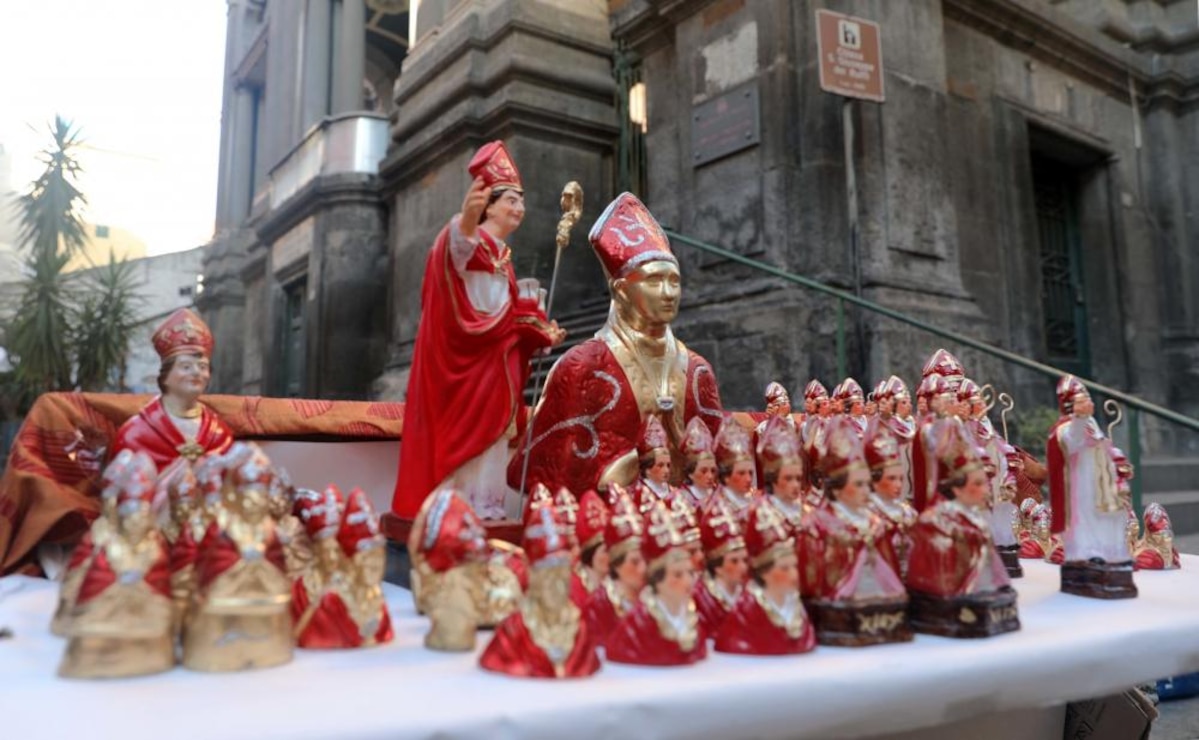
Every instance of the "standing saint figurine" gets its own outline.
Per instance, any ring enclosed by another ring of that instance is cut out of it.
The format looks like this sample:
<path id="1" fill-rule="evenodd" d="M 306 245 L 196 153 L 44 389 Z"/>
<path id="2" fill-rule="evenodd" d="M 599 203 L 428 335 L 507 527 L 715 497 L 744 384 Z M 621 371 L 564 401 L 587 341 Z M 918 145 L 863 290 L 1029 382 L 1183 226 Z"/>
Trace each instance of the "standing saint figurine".
<path id="1" fill-rule="evenodd" d="M 427 258 L 422 289 L 422 308 L 406 396 L 404 441 L 392 507 L 394 515 L 412 521 L 431 492 L 447 486 L 458 491 L 483 519 L 502 519 L 515 513 L 519 505 L 504 483 L 509 443 L 523 424 L 524 405 L 522 394 L 530 369 L 530 360 L 537 351 L 560 344 L 566 334 L 549 321 L 534 289 L 519 292 L 507 240 L 522 222 L 525 212 L 522 180 L 503 142 L 497 140 L 479 149 L 468 168 L 473 179 L 459 214 L 440 232 Z"/>
<path id="2" fill-rule="evenodd" d="M 1052 513 L 1052 533 L 1062 533 L 1064 548 L 1060 590 L 1077 595 L 1110 599 L 1136 597 L 1137 590 L 1132 578 L 1133 564 L 1126 537 L 1126 513 L 1118 493 L 1118 477 L 1111 453 L 1111 443 L 1093 417 L 1094 404 L 1085 386 L 1073 376 L 1065 376 L 1058 382 L 1057 395 L 1061 416 L 1050 431 L 1047 447 Z"/>
<path id="3" fill-rule="evenodd" d="M 176 311 L 161 324 L 152 336 L 152 343 L 162 362 L 157 381 L 161 393 L 120 427 L 112 451 L 113 457 L 125 448 L 148 453 L 160 472 L 180 456 L 194 462 L 207 452 L 224 453 L 234 441 L 231 430 L 213 411 L 198 400 L 206 390 L 211 376 L 210 361 L 214 344 L 210 329 L 194 312 L 184 308 Z"/>

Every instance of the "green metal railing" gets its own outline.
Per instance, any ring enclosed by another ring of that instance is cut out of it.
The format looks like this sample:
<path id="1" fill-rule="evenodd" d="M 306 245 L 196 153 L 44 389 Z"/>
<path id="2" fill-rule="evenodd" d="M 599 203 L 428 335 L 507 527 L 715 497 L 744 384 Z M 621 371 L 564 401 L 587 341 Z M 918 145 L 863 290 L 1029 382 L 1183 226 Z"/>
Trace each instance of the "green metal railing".
<path id="1" fill-rule="evenodd" d="M 848 377 L 847 361 L 845 304 L 849 303 L 1007 362 L 1055 379 L 1070 373 L 980 341 L 928 323 L 813 279 L 794 274 L 774 266 L 676 232 L 665 228 L 666 235 L 674 242 L 684 244 L 727 260 L 748 266 L 786 281 L 837 298 L 837 322 L 836 345 L 838 377 Z M 1141 454 L 1140 411 L 1199 433 L 1199 421 L 1107 386 L 1082 378 L 1078 378 L 1088 389 L 1120 402 L 1128 409 L 1129 461 L 1135 470 L 1139 467 Z M 1142 511 L 1141 484 L 1140 477 L 1135 475 L 1131 483 L 1133 505 L 1139 515 Z"/>

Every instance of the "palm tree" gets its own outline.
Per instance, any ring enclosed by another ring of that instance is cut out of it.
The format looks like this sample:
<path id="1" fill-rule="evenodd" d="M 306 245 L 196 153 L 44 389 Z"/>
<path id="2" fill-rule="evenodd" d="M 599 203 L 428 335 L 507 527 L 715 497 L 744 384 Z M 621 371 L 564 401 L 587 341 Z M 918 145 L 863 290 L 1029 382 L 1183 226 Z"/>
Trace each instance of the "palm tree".
<path id="1" fill-rule="evenodd" d="M 137 290 L 142 284 L 136 280 L 133 264 L 123 260 L 118 261 L 111 253 L 107 265 L 89 270 L 83 281 L 82 299 L 78 313 L 73 339 L 73 346 L 76 362 L 76 386 L 85 391 L 126 390 L 125 377 L 129 345 L 139 318 L 138 308 L 143 301 Z"/>

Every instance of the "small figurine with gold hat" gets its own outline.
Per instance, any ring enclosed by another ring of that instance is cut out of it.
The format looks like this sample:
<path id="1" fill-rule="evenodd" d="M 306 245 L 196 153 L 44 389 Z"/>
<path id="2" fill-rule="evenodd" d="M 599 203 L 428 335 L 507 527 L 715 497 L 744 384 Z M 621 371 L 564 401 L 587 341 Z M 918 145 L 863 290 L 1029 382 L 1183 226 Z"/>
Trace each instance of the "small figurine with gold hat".
<path id="1" fill-rule="evenodd" d="M 647 565 L 648 585 L 641 593 L 633 609 L 622 617 L 608 637 L 606 645 L 606 658 L 612 662 L 659 666 L 691 665 L 707 656 L 706 636 L 700 624 L 692 596 L 694 575 L 682 536 L 666 506 L 659 503 L 652 508 L 647 516 L 642 548 Z"/>
<path id="2" fill-rule="evenodd" d="M 1173 542 L 1173 532 L 1169 515 L 1160 503 L 1153 502 L 1146 505 L 1144 514 L 1145 532 L 1143 539 L 1137 544 L 1134 553 L 1135 568 L 1143 570 L 1167 570 L 1180 568 L 1181 563 L 1179 553 Z"/>
<path id="3" fill-rule="evenodd" d="M 413 582 L 419 582 L 419 590 L 415 589 L 420 609 L 430 618 L 431 624 L 423 644 L 430 649 L 446 651 L 469 651 L 475 648 L 477 628 L 481 620 L 480 595 L 484 588 L 484 571 L 488 550 L 481 521 L 467 502 L 452 489 L 442 488 L 428 498 L 418 514 L 409 537 L 409 550 L 413 559 Z"/>
<path id="4" fill-rule="evenodd" d="M 610 486 L 611 514 L 606 524 L 604 540 L 609 562 L 608 571 L 600 586 L 592 592 L 585 612 L 596 644 L 603 646 L 617 622 L 633 608 L 646 580 L 646 563 L 642 553 L 643 523 L 640 515 L 628 494 L 616 483 Z"/>
<path id="5" fill-rule="evenodd" d="M 524 533 L 524 547 L 529 559 L 529 587 L 517 610 L 503 620 L 480 657 L 480 666 L 487 670 L 521 677 L 544 678 L 577 678 L 592 675 L 600 669 L 595 642 L 580 609 L 567 597 L 573 570 L 573 559 L 567 533 L 574 534 L 555 506 L 541 504 L 531 511 Z"/>
<path id="6" fill-rule="evenodd" d="M 807 652 L 816 646 L 815 631 L 800 599 L 798 564 L 795 541 L 775 508 L 764 500 L 753 503 L 748 519 L 745 538 L 752 572 L 752 578 L 714 635 L 714 649 L 719 652 L 759 655 L 786 655 Z"/>
<path id="7" fill-rule="evenodd" d="M 705 568 L 696 580 L 694 598 L 701 624 L 707 634 L 714 634 L 735 604 L 748 578 L 748 556 L 740 520 L 723 500 L 715 499 L 702 510 L 700 520 L 700 537 L 705 556 Z"/>
<path id="8" fill-rule="evenodd" d="M 954 417 L 953 421 L 938 428 L 933 447 L 939 459 L 939 503 L 923 511 L 912 530 L 913 545 L 906 578 L 910 599 L 910 623 L 916 631 L 950 637 L 986 637 L 1019 629 L 1016 595 L 993 541 L 987 507 L 989 488 L 980 449 L 962 422 Z"/>
<path id="9" fill-rule="evenodd" d="M 684 473 L 686 482 L 678 491 L 693 507 L 700 508 L 715 490 L 717 475 L 713 436 L 704 420 L 697 416 L 688 422 L 680 449 L 685 461 Z"/>
<path id="10" fill-rule="evenodd" d="M 211 374 L 210 364 L 213 350 L 213 337 L 207 325 L 191 310 L 184 308 L 176 311 L 159 326 L 151 339 L 161 361 L 157 384 L 162 392 L 119 428 L 112 451 L 114 455 L 125 449 L 148 453 L 160 471 L 181 456 L 193 462 L 208 451 L 225 452 L 234 441 L 231 431 L 215 412 L 198 400 L 207 389 Z"/>

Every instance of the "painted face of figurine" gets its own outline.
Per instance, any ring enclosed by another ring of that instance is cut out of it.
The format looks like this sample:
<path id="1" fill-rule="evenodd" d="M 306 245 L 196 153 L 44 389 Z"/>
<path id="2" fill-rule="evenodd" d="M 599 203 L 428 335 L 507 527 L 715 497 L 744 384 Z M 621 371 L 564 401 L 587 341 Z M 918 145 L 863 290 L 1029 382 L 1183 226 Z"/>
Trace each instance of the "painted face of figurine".
<path id="1" fill-rule="evenodd" d="M 728 588 L 734 588 L 744 583 L 748 577 L 749 565 L 746 549 L 740 548 L 731 551 L 724 556 L 721 565 L 715 569 L 715 576 Z"/>
<path id="2" fill-rule="evenodd" d="M 618 581 L 635 594 L 645 585 L 647 565 L 642 554 L 639 550 L 634 550 L 627 555 L 621 565 L 617 567 Z"/>
<path id="3" fill-rule="evenodd" d="M 504 191 L 495 202 L 486 207 L 484 224 L 490 232 L 501 239 L 505 239 L 513 233 L 522 223 L 525 212 L 524 196 L 517 191 L 509 189 Z"/>
<path id="4" fill-rule="evenodd" d="M 846 485 L 835 493 L 836 499 L 843 504 L 852 508 L 860 508 L 867 505 L 871 479 L 870 473 L 865 469 L 855 466 L 848 472 Z"/>
<path id="5" fill-rule="evenodd" d="M 262 520 L 267 514 L 269 505 L 267 492 L 259 486 L 249 486 L 239 491 L 240 506 L 243 516 L 249 523 L 256 523 Z"/>
<path id="6" fill-rule="evenodd" d="M 878 481 L 874 482 L 874 489 L 879 495 L 891 500 L 896 500 L 901 496 L 903 484 L 903 471 L 901 466 L 897 465 L 891 465 L 883 468 L 881 477 Z"/>
<path id="7" fill-rule="evenodd" d="M 796 501 L 802 493 L 802 485 L 804 476 L 802 464 L 785 464 L 779 467 L 773 489 L 774 494 L 785 501 Z"/>
<path id="8" fill-rule="evenodd" d="M 788 553 L 776 559 L 772 567 L 762 575 L 762 582 L 767 591 L 779 595 L 784 595 L 797 590 L 799 585 L 799 577 L 797 556 L 793 553 Z"/>
<path id="9" fill-rule="evenodd" d="M 884 398 L 876 402 L 877 412 L 880 416 L 886 417 L 892 415 L 895 410 L 895 403 L 894 399 L 888 398 Z"/>
<path id="10" fill-rule="evenodd" d="M 123 534 L 132 542 L 137 542 L 141 540 L 149 533 L 153 526 L 153 520 L 150 504 L 140 504 L 126 512 L 122 512 L 120 520 L 120 528 Z"/>
<path id="11" fill-rule="evenodd" d="M 664 450 L 657 450 L 655 453 L 655 462 L 646 470 L 646 477 L 651 481 L 658 484 L 665 484 L 669 479 L 671 468 L 671 458 L 669 452 Z"/>
<path id="12" fill-rule="evenodd" d="M 714 460 L 705 457 L 696 463 L 695 470 L 691 473 L 690 478 L 691 483 L 702 490 L 711 490 L 715 482 L 717 473 L 716 465 Z"/>
<path id="13" fill-rule="evenodd" d="M 616 280 L 615 290 L 618 297 L 648 322 L 654 324 L 667 324 L 673 321 L 678 314 L 681 292 L 681 279 L 677 268 L 673 263 L 665 261 L 651 261 L 636 269 L 625 278 Z"/>
<path id="14" fill-rule="evenodd" d="M 689 558 L 670 558 L 665 567 L 665 577 L 657 587 L 657 592 L 665 601 L 670 602 L 677 608 L 690 599 L 694 584 L 695 575 Z"/>
<path id="15" fill-rule="evenodd" d="M 377 549 L 365 555 L 359 555 L 360 567 L 360 579 L 363 584 L 370 585 L 376 585 L 382 582 L 385 570 L 386 560 L 385 552 L 381 549 Z"/>
<path id="16" fill-rule="evenodd" d="M 605 576 L 609 572 L 610 564 L 610 554 L 606 545 L 601 542 L 592 555 L 591 567 L 594 572 L 601 577 Z"/>
<path id="17" fill-rule="evenodd" d="M 1073 415 L 1077 417 L 1088 417 L 1093 416 L 1094 410 L 1094 404 L 1089 394 L 1081 392 L 1075 395 L 1073 402 Z"/>
<path id="18" fill-rule="evenodd" d="M 195 354 L 184 354 L 176 357 L 173 365 L 163 382 L 166 389 L 166 394 L 181 399 L 193 400 L 203 394 L 207 388 L 211 373 L 209 361 L 203 355 Z"/>
<path id="19" fill-rule="evenodd" d="M 984 470 L 973 470 L 967 476 L 965 485 L 953 489 L 955 498 L 963 504 L 972 507 L 979 507 L 985 504 L 989 491 L 988 479 Z"/>
<path id="20" fill-rule="evenodd" d="M 856 396 L 849 399 L 848 405 L 849 407 L 849 413 L 854 416 L 860 416 L 866 414 L 866 406 L 864 400 Z"/>
<path id="21" fill-rule="evenodd" d="M 692 542 L 687 544 L 686 548 L 689 554 L 692 568 L 695 573 L 703 572 L 705 556 L 700 542 Z"/>
<path id="22" fill-rule="evenodd" d="M 819 416 L 826 417 L 834 412 L 833 402 L 827 398 L 822 398 L 817 401 L 817 412 Z"/>
<path id="23" fill-rule="evenodd" d="M 924 397 L 917 398 L 917 413 L 921 416 L 923 416 L 930 412 L 928 400 Z"/>
<path id="24" fill-rule="evenodd" d="M 809 415 L 813 414 L 817 412 L 818 405 L 815 399 L 805 399 L 804 403 L 804 407 L 805 413 Z"/>
<path id="25" fill-rule="evenodd" d="M 911 399 L 906 396 L 900 396 L 894 400 L 894 413 L 902 418 L 906 418 L 912 414 L 912 406 Z"/>
<path id="26" fill-rule="evenodd" d="M 981 399 L 971 399 L 971 412 L 973 418 L 980 419 L 985 416 L 987 409 L 985 401 Z"/>
<path id="27" fill-rule="evenodd" d="M 735 463 L 731 473 L 729 475 L 726 485 L 736 493 L 747 495 L 750 493 L 753 484 L 754 466 L 752 461 L 741 460 Z"/>

